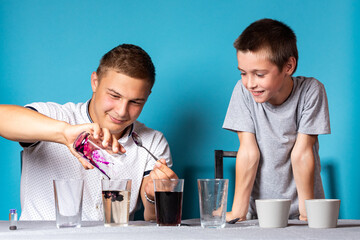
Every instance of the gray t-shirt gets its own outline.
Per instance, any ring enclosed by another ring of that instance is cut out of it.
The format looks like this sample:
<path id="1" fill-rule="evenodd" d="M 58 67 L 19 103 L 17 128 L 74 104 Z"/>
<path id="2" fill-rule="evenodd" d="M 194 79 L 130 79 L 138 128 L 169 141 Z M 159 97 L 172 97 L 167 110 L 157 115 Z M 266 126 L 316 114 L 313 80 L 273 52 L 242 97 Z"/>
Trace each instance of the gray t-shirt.
<path id="1" fill-rule="evenodd" d="M 237 132 L 240 131 L 250 132 L 255 134 L 260 152 L 260 160 L 258 169 L 250 200 L 249 213 L 256 217 L 255 199 L 278 198 L 287 198 L 292 200 L 289 218 L 296 218 L 299 216 L 297 192 L 292 170 L 290 157 L 298 132 L 309 135 L 330 134 L 330 126 L 328 104 L 325 89 L 322 83 L 313 78 L 297 77 L 292 77 L 294 84 L 291 93 L 287 100 L 282 104 L 278 106 L 273 105 L 267 102 L 263 103 L 259 103 L 255 102 L 251 94 L 243 85 L 241 81 L 238 81 L 234 89 L 228 108 L 224 123 L 222 128 Z M 317 140 L 313 148 L 315 160 L 314 193 L 314 198 L 324 198 L 324 193 L 321 180 L 320 171 L 319 145 Z"/>

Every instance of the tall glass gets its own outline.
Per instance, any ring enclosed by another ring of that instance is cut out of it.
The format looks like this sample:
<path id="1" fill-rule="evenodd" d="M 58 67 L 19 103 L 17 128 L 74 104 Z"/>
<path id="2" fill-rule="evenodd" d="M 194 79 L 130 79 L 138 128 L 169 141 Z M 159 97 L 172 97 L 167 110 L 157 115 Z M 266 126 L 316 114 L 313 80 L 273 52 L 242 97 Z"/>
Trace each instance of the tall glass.
<path id="1" fill-rule="evenodd" d="M 181 222 L 182 207 L 183 193 L 184 179 L 172 179 L 168 180 L 164 179 L 154 179 L 155 201 L 155 205 L 157 226 L 180 226 Z"/>
<path id="2" fill-rule="evenodd" d="M 228 179 L 198 179 L 198 188 L 199 196 L 200 214 L 201 226 L 204 228 L 221 228 L 225 227 L 226 219 L 227 200 L 228 190 Z"/>
<path id="3" fill-rule="evenodd" d="M 128 226 L 129 216 L 130 203 L 131 191 L 131 179 L 125 179 L 111 180 L 103 179 L 102 182 L 102 195 L 104 215 L 104 223 L 105 227 L 120 226 Z"/>
<path id="4" fill-rule="evenodd" d="M 57 228 L 74 227 L 81 227 L 82 208 L 83 192 L 84 184 L 84 180 L 80 179 L 60 179 L 58 180 L 53 180 L 55 201 L 56 217 L 56 224 Z"/>

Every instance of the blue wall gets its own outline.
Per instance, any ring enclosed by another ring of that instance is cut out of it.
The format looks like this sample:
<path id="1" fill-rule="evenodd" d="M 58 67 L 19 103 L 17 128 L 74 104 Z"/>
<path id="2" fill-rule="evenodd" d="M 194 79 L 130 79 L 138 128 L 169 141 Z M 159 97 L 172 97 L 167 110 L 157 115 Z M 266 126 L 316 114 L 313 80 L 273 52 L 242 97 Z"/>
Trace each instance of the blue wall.
<path id="1" fill-rule="evenodd" d="M 183 218 L 199 217 L 196 178 L 212 178 L 214 174 L 213 149 L 235 150 L 239 147 L 236 135 L 221 128 L 233 87 L 240 77 L 232 43 L 245 27 L 255 20 L 266 17 L 283 21 L 292 27 L 297 35 L 300 55 L 298 69 L 295 75 L 313 76 L 324 83 L 328 94 L 332 131 L 332 135 L 320 136 L 320 151 L 323 168 L 322 174 L 327 197 L 342 198 L 341 218 L 360 218 L 360 203 L 359 144 L 356 139 L 359 135 L 359 110 L 360 98 L 357 92 L 359 88 L 359 43 L 360 4 L 356 0 L 328 1 L 299 0 L 285 1 L 280 0 L 228 1 L 101 1 L 40 1 L 0 0 L 0 103 L 23 105 L 34 101 L 77 102 L 86 101 L 91 97 L 90 74 L 96 69 L 99 60 L 104 53 L 120 43 L 131 43 L 141 45 L 152 57 L 157 69 L 157 82 L 140 118 L 148 126 L 162 131 L 168 139 L 173 154 L 174 168 L 180 177 L 185 178 L 185 189 Z M 21 149 L 16 143 L 0 138 L 1 164 L 0 219 L 7 219 L 9 208 L 20 208 L 20 164 L 19 153 Z M 234 161 L 226 163 L 225 177 L 230 178 L 232 190 L 234 182 Z M 231 209 L 233 190 L 229 196 L 228 210 Z"/>

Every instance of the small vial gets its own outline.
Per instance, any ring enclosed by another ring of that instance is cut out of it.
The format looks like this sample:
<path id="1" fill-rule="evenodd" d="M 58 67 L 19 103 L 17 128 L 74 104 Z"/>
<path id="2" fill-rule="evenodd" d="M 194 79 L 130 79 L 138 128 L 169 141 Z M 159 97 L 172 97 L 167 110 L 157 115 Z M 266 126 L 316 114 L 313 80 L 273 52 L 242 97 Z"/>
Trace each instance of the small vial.
<path id="1" fill-rule="evenodd" d="M 17 214 L 16 209 L 10 209 L 9 218 L 9 222 L 10 224 L 9 229 L 12 230 L 16 230 L 17 228 Z"/>

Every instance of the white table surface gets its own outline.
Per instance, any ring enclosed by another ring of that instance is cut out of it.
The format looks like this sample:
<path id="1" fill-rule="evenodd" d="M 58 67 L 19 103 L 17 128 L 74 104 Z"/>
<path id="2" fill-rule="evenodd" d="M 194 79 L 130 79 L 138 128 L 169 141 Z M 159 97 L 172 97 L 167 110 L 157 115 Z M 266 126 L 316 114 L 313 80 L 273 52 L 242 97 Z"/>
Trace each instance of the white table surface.
<path id="1" fill-rule="evenodd" d="M 312 229 L 307 226 L 307 222 L 296 220 L 289 220 L 289 225 L 285 228 L 270 229 L 260 228 L 256 219 L 234 224 L 226 224 L 225 228 L 221 229 L 204 229 L 200 227 L 199 219 L 182 220 L 185 225 L 178 227 L 157 227 L 155 222 L 131 221 L 128 227 L 104 227 L 102 222 L 83 222 L 81 228 L 71 228 L 57 229 L 54 221 L 18 221 L 18 230 L 9 230 L 9 221 L 0 221 L 0 239 L 65 239 L 88 239 L 104 239 L 108 240 L 127 239 L 154 239 L 158 240 L 165 239 L 167 240 L 172 239 L 360 239 L 360 220 L 338 220 L 338 228 L 324 229 Z"/>

